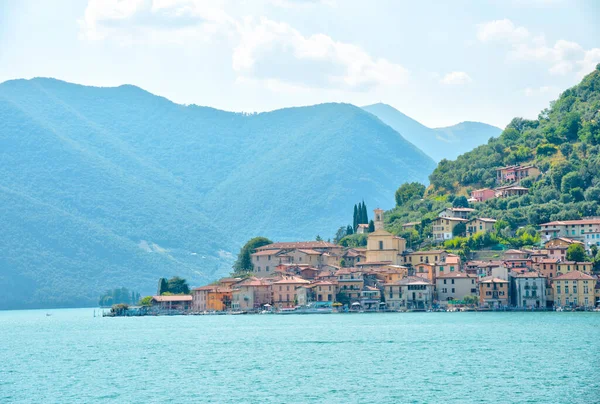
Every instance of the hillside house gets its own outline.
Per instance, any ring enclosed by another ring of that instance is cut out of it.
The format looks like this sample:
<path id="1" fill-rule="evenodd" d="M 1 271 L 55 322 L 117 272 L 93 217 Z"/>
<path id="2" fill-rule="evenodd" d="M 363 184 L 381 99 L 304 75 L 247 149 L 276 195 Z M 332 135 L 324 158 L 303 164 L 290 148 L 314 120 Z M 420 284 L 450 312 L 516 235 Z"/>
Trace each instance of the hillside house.
<path id="1" fill-rule="evenodd" d="M 450 217 L 439 217 L 432 222 L 433 241 L 439 243 L 453 238 L 453 229 L 460 223 L 466 223 L 467 219 L 458 218 Z"/>
<path id="2" fill-rule="evenodd" d="M 528 177 L 537 178 L 541 173 L 539 169 L 534 166 L 530 165 L 524 166 L 515 165 L 513 166 L 501 167 L 496 170 L 497 183 L 501 184 L 502 183 L 515 182 L 519 183 L 523 179 Z"/>
<path id="3" fill-rule="evenodd" d="M 476 218 L 466 222 L 466 228 L 467 236 L 471 236 L 477 233 L 482 232 L 486 233 L 494 231 L 494 226 L 497 220 L 490 218 Z"/>
<path id="4" fill-rule="evenodd" d="M 451 208 L 446 208 L 439 213 L 439 217 L 446 218 L 454 218 L 467 219 L 469 214 L 475 211 L 476 210 L 472 208 L 454 207 L 449 207 Z"/>
<path id="5" fill-rule="evenodd" d="M 582 243 L 586 241 L 585 234 L 595 234 L 600 233 L 600 218 L 587 218 L 589 219 L 574 220 L 556 221 L 545 223 L 540 225 L 540 234 L 548 240 L 554 238 L 567 238 L 582 242 Z"/>
<path id="6" fill-rule="evenodd" d="M 471 199 L 474 200 L 478 202 L 483 202 L 487 200 L 495 198 L 496 194 L 495 190 L 494 190 L 490 188 L 485 188 L 481 189 L 475 190 L 471 192 Z"/>

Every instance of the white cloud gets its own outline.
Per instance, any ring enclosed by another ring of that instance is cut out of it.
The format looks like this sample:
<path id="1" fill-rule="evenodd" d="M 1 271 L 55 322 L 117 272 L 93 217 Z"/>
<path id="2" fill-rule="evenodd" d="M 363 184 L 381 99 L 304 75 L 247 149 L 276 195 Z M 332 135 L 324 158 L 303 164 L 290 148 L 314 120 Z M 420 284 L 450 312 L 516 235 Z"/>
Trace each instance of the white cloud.
<path id="1" fill-rule="evenodd" d="M 492 21 L 477 25 L 477 38 L 482 42 L 496 42 L 508 44 L 512 47 L 508 54 L 510 60 L 539 61 L 548 65 L 548 71 L 554 75 L 564 75 L 574 72 L 579 76 L 589 73 L 593 68 L 594 62 L 597 58 L 596 48 L 587 51 L 578 43 L 561 39 L 549 46 L 543 34 L 532 37 L 526 28 L 517 26 L 508 19 Z"/>
<path id="2" fill-rule="evenodd" d="M 409 73 L 404 67 L 382 58 L 374 58 L 358 46 L 337 41 L 324 34 L 305 36 L 286 23 L 276 22 L 263 17 L 258 21 L 247 19 L 241 30 L 241 39 L 233 52 L 233 69 L 241 75 L 267 79 L 275 79 L 285 82 L 312 87 L 333 87 L 359 90 L 378 85 L 395 85 L 405 83 Z"/>
<path id="3" fill-rule="evenodd" d="M 183 46 L 193 46 L 195 40 L 209 40 L 219 34 L 228 39 L 228 45 L 232 47 L 232 69 L 241 77 L 251 80 L 263 80 L 267 88 L 281 88 L 286 85 L 319 88 L 336 88 L 359 91 L 382 85 L 397 85 L 405 82 L 409 74 L 407 68 L 383 58 L 375 58 L 358 46 L 334 40 L 330 36 L 319 33 L 306 36 L 288 24 L 274 21 L 264 17 L 237 20 L 225 13 L 222 2 L 205 0 L 90 0 L 81 24 L 83 38 L 90 40 L 115 39 L 123 44 L 169 42 L 175 42 Z M 287 1 L 293 3 L 311 3 L 311 0 Z"/>
<path id="4" fill-rule="evenodd" d="M 455 71 L 446 74 L 439 82 L 446 85 L 464 85 L 472 82 L 471 77 L 465 72 L 459 71 Z"/>
<path id="5" fill-rule="evenodd" d="M 556 87 L 550 86 L 541 86 L 543 87 L 535 88 L 528 87 L 523 91 L 525 95 L 525 96 L 529 97 L 542 96 L 552 95 L 552 96 L 556 95 L 560 92 L 559 91 Z"/>
<path id="6" fill-rule="evenodd" d="M 530 37 L 529 31 L 523 27 L 518 27 L 513 24 L 513 22 L 507 19 L 497 20 L 491 21 L 477 25 L 477 37 L 481 42 L 501 41 L 518 42 Z"/>

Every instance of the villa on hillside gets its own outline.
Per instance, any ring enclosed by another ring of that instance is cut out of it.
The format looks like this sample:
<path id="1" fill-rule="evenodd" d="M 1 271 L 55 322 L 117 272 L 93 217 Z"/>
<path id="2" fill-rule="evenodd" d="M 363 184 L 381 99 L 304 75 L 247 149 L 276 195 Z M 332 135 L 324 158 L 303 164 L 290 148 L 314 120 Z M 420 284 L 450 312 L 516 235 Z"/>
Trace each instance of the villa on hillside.
<path id="1" fill-rule="evenodd" d="M 496 173 L 497 183 L 517 182 L 518 183 L 523 179 L 529 177 L 538 177 L 541 173 L 537 167 L 530 165 L 524 166 L 515 165 L 511 166 L 503 167 L 496 169 Z"/>
<path id="2" fill-rule="evenodd" d="M 496 193 L 496 197 L 503 198 L 515 196 L 520 196 L 528 194 L 529 189 L 518 185 L 510 185 L 508 186 L 499 187 L 495 189 Z"/>
<path id="3" fill-rule="evenodd" d="M 434 242 L 442 242 L 453 238 L 453 229 L 460 223 L 466 223 L 467 219 L 451 217 L 440 217 L 432 221 L 433 238 Z"/>
<path id="4" fill-rule="evenodd" d="M 495 190 L 494 190 L 490 188 L 485 188 L 481 189 L 475 190 L 471 192 L 471 199 L 478 202 L 483 202 L 487 200 L 495 198 L 496 194 Z"/>
<path id="5" fill-rule="evenodd" d="M 545 223 L 540 225 L 541 229 L 540 233 L 548 240 L 552 238 L 567 238 L 582 242 L 586 242 L 586 234 L 596 234 L 600 233 L 600 218 L 590 218 L 588 219 L 574 220 L 556 221 Z"/>
<path id="6" fill-rule="evenodd" d="M 467 236 L 472 236 L 479 232 L 491 232 L 494 230 L 494 226 L 497 220 L 490 218 L 476 218 L 471 220 L 466 223 L 466 228 Z"/>
<path id="7" fill-rule="evenodd" d="M 446 208 L 439 213 L 439 217 L 446 218 L 456 218 L 467 219 L 469 214 L 475 211 L 475 209 L 471 208 L 453 207 L 449 207 L 451 208 Z"/>

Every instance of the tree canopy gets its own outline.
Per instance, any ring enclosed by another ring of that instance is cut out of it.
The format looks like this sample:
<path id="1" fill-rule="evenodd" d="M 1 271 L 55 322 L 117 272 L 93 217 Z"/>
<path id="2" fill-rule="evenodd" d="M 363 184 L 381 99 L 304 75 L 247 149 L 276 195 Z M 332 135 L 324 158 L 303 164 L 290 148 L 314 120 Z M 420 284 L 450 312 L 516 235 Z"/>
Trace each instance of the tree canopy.
<path id="1" fill-rule="evenodd" d="M 251 254 L 255 252 L 257 248 L 273 243 L 271 240 L 265 237 L 255 237 L 251 239 L 241 248 L 237 258 L 233 266 L 234 273 L 240 273 L 249 272 L 253 271 L 253 264 L 251 258 Z"/>

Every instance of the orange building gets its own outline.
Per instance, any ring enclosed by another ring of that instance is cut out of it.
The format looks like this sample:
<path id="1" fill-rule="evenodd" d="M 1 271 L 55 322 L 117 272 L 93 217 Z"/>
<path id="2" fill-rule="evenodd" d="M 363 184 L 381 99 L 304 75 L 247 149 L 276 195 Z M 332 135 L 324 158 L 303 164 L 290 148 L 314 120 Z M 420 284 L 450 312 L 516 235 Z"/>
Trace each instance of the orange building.
<path id="1" fill-rule="evenodd" d="M 232 289 L 230 288 L 217 285 L 209 285 L 203 287 L 192 289 L 192 309 L 198 312 L 209 311 L 225 311 L 231 308 L 232 296 Z"/>
<path id="2" fill-rule="evenodd" d="M 480 280 L 479 285 L 480 306 L 488 306 L 493 308 L 507 306 L 509 302 L 509 281 L 499 278 L 491 277 L 487 277 Z"/>

